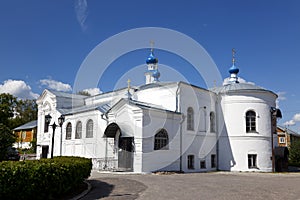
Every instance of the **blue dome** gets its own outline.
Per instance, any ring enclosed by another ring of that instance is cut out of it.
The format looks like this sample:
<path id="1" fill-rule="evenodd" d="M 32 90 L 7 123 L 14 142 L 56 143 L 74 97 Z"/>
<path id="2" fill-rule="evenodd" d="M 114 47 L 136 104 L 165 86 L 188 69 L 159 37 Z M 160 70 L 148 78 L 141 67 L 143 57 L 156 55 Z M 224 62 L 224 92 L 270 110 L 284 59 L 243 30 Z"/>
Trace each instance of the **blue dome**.
<path id="1" fill-rule="evenodd" d="M 229 69 L 229 73 L 232 74 L 237 74 L 239 71 L 239 69 L 233 64 L 231 68 Z"/>
<path id="2" fill-rule="evenodd" d="M 152 76 L 156 79 L 158 79 L 160 76 L 160 72 L 158 70 L 154 70 L 152 74 Z"/>
<path id="3" fill-rule="evenodd" d="M 158 59 L 154 57 L 153 52 L 151 52 L 146 61 L 147 64 L 154 64 L 158 63 Z"/>

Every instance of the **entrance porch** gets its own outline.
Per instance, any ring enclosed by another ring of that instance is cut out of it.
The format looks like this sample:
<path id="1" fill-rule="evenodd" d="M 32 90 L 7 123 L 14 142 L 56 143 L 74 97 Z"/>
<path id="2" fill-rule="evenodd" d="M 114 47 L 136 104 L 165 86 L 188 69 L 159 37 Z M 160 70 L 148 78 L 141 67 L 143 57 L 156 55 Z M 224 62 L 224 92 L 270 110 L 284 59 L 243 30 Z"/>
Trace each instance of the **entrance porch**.
<path id="1" fill-rule="evenodd" d="M 105 157 L 103 158 L 98 159 L 94 162 L 97 162 L 96 167 L 97 165 L 98 170 L 113 171 L 123 171 L 121 172 L 129 171 L 133 171 L 134 141 L 134 137 L 125 137 L 125 135 L 122 135 L 122 131 L 118 124 L 114 123 L 110 123 L 105 130 L 104 134 L 105 146 Z"/>

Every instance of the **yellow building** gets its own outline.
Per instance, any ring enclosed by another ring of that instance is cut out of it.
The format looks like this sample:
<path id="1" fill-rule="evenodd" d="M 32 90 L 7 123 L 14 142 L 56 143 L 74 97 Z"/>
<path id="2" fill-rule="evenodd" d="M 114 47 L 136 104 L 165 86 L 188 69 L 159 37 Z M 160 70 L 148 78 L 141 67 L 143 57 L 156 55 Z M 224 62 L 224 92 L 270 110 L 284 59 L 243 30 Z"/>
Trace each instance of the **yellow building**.
<path id="1" fill-rule="evenodd" d="M 14 133 L 17 137 L 17 143 L 14 144 L 15 147 L 19 148 L 26 149 L 31 147 L 30 144 L 35 138 L 36 140 L 37 124 L 37 120 L 35 120 L 30 122 L 29 122 L 14 129 L 13 128 Z"/>
<path id="2" fill-rule="evenodd" d="M 278 145 L 278 146 L 283 147 L 288 147 L 294 142 L 298 140 L 300 140 L 300 134 L 285 127 L 279 126 L 277 126 Z"/>

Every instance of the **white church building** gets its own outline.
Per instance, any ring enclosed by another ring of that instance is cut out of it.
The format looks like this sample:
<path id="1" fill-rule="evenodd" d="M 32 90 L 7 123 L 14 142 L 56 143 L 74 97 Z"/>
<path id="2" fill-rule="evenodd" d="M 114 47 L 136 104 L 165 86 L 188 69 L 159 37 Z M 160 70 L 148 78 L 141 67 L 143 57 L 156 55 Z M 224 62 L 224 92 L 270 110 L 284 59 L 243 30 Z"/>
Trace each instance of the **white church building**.
<path id="1" fill-rule="evenodd" d="M 272 159 L 273 137 L 276 127 L 276 107 L 275 103 L 277 95 L 273 92 L 248 83 L 239 83 L 238 70 L 233 57 L 233 64 L 229 71 L 230 75 L 229 82 L 220 87 L 206 89 L 183 82 L 159 82 L 158 61 L 152 50 L 146 61 L 148 68 L 145 74 L 145 84 L 137 87 L 132 86 L 93 96 L 86 96 L 55 91 L 45 90 L 38 99 L 37 158 L 50 158 L 52 148 L 54 156 L 78 156 L 92 158 L 94 169 L 109 171 L 130 171 L 140 173 L 144 172 L 167 171 L 199 172 L 220 170 L 233 171 L 258 171 L 267 172 L 272 171 Z M 56 127 L 53 144 L 52 139 L 53 131 L 51 126 L 54 122 L 58 125 L 58 118 L 63 115 L 65 120 L 61 127 Z M 52 115 L 51 123 L 46 123 L 45 116 Z"/>

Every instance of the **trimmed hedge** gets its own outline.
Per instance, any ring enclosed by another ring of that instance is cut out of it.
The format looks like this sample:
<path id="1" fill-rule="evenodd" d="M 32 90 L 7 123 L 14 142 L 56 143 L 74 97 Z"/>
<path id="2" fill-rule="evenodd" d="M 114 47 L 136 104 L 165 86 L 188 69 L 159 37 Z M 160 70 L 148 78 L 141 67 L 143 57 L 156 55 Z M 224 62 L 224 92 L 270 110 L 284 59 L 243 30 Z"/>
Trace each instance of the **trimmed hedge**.
<path id="1" fill-rule="evenodd" d="M 92 163 L 90 159 L 77 157 L 55 157 L 52 159 L 45 159 L 30 161 L 19 161 L 21 162 L 6 161 L 0 163 L 0 199 L 53 199 L 67 192 L 81 183 L 90 176 L 90 174 L 92 167 Z"/>

